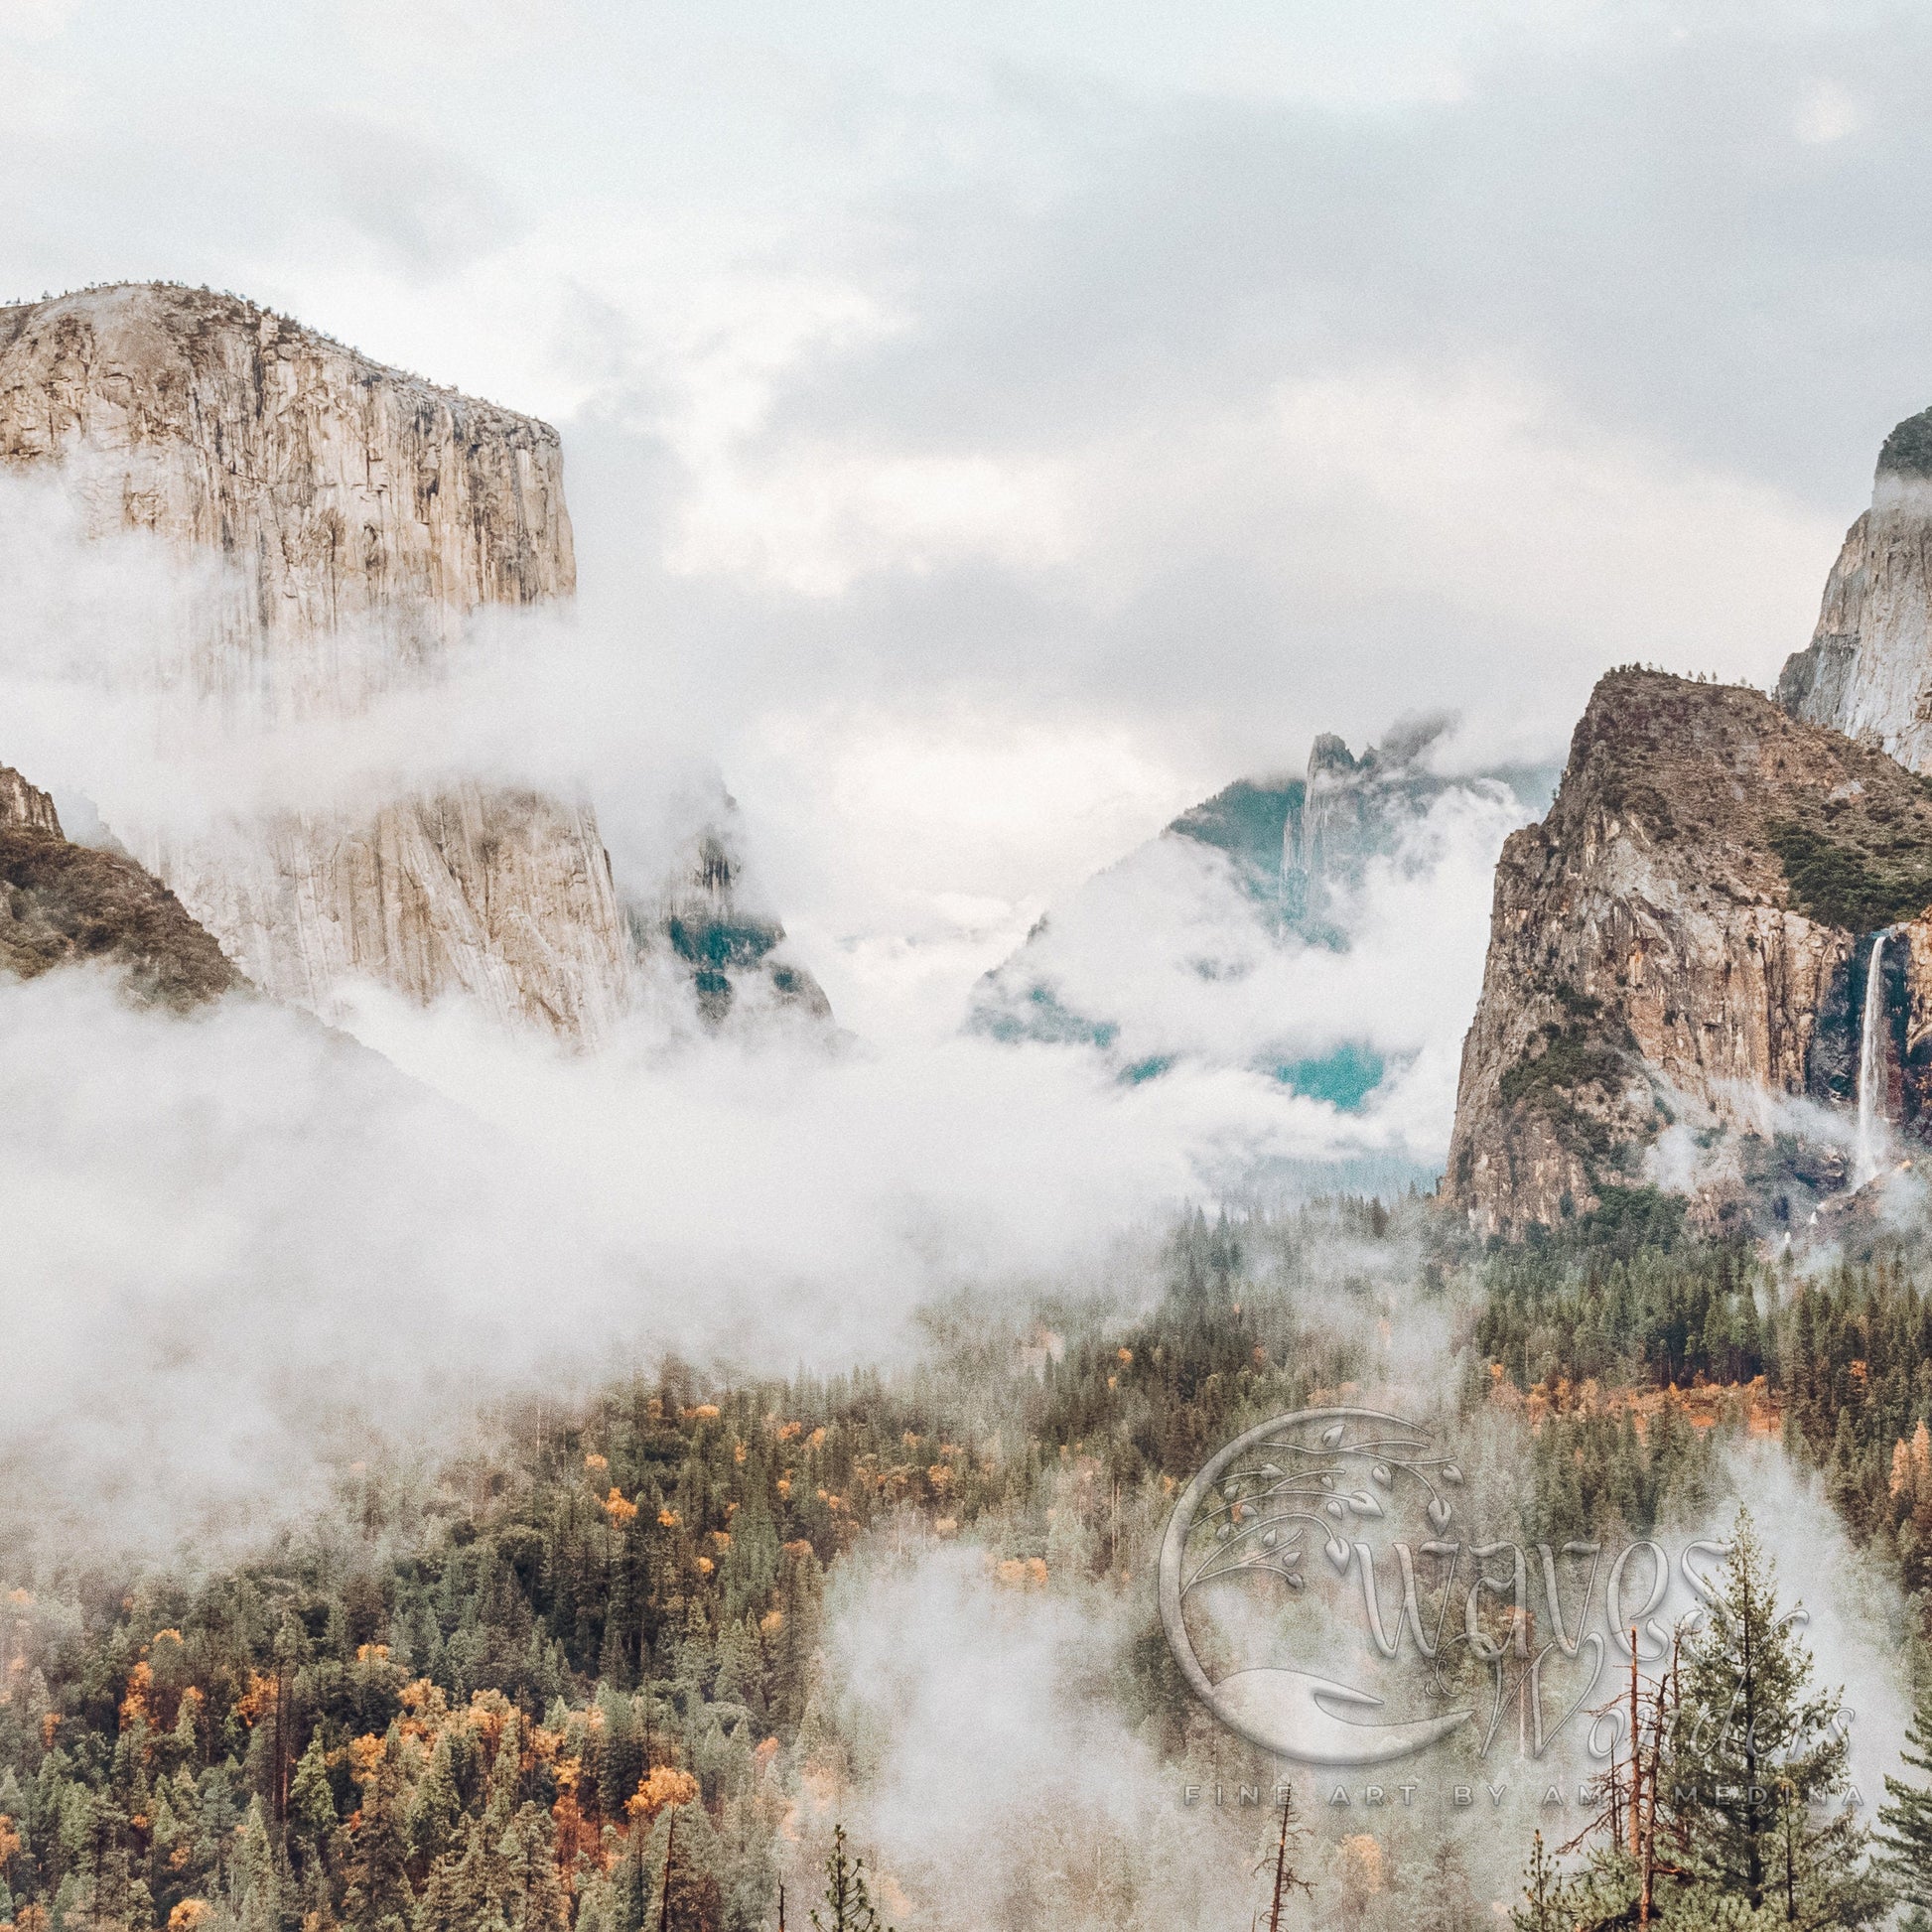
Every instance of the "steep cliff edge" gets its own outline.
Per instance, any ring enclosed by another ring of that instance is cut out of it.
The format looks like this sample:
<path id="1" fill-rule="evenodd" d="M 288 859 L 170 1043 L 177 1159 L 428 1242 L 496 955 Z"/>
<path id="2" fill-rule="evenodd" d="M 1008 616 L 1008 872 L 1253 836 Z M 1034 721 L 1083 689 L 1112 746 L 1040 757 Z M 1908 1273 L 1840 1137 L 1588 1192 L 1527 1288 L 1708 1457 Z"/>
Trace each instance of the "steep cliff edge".
<path id="1" fill-rule="evenodd" d="M 190 670 L 204 684 L 255 707 L 341 709 L 449 648 L 468 615 L 485 604 L 523 606 L 572 595 L 576 572 L 557 433 L 547 425 L 383 366 L 291 321 L 232 297 L 163 285 L 122 285 L 0 310 L 0 460 L 60 465 L 99 531 L 138 527 L 223 560 L 218 619 L 192 641 Z"/>
<path id="2" fill-rule="evenodd" d="M 1875 473 L 1871 507 L 1853 524 L 1829 578 L 1812 643 L 1786 661 L 1776 695 L 1793 717 L 1873 743 L 1916 771 L 1932 767 L 1932 409 L 1899 423 L 1882 446 Z"/>
<path id="3" fill-rule="evenodd" d="M 1558 796 L 1544 822 L 1511 835 L 1498 866 L 1482 995 L 1464 1045 L 1445 1198 L 1485 1232 L 1553 1222 L 1594 1204 L 1604 1186 L 1646 1178 L 1658 1137 L 1675 1121 L 1734 1130 L 1765 1148 L 1794 1121 L 1778 1104 L 1803 1098 L 1840 1111 L 1856 1101 L 1861 1027 L 1872 934 L 1899 927 L 1882 956 L 1879 1046 L 1884 1118 L 1913 1133 L 1932 1123 L 1932 786 L 1870 746 L 1796 720 L 1756 691 L 1623 669 L 1601 679 L 1577 730 Z"/>
<path id="4" fill-rule="evenodd" d="M 243 981 L 213 938 L 187 913 L 173 893 L 124 855 L 75 845 L 66 840 L 52 799 L 10 767 L 0 766 L 0 971 L 26 980 L 65 964 L 96 962 L 118 969 L 136 1001 L 185 1010 L 237 988 Z"/>
<path id="5" fill-rule="evenodd" d="M 152 669 L 201 693 L 237 733 L 296 718 L 353 716 L 384 688 L 433 679 L 467 617 L 484 605 L 521 606 L 571 595 L 576 573 L 556 434 L 548 426 L 406 376 L 243 301 L 172 287 L 126 286 L 0 310 L 0 463 L 54 472 L 82 503 L 94 533 L 143 529 L 217 565 L 181 662 Z M 595 1035 L 626 1003 L 631 967 L 624 926 L 592 810 L 580 803 L 463 782 L 438 795 L 371 800 L 366 811 L 236 816 L 189 839 L 131 823 L 115 827 L 263 989 L 329 1016 L 346 980 L 371 977 L 422 1001 L 461 989 L 496 1017 Z"/>

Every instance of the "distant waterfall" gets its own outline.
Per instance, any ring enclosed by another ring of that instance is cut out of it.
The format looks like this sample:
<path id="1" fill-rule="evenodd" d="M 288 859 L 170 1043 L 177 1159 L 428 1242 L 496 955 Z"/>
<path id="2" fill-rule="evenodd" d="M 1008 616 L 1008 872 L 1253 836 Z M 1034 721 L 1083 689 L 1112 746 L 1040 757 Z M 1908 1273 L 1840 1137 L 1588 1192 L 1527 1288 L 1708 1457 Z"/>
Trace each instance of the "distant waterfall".
<path id="1" fill-rule="evenodd" d="M 1863 1186 L 1875 1176 L 1885 1133 L 1888 1076 L 1884 1040 L 1886 1015 L 1882 973 L 1883 954 L 1888 934 L 1882 931 L 1874 937 L 1869 957 L 1863 1016 L 1858 1091 L 1858 1122 L 1853 1186 Z"/>

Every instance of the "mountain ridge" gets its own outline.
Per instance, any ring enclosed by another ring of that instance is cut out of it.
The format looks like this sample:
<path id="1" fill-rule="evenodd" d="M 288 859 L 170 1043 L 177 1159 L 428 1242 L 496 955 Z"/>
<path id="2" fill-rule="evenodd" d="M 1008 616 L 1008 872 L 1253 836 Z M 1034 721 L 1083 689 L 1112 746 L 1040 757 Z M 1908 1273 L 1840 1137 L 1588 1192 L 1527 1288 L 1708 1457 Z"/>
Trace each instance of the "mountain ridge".
<path id="1" fill-rule="evenodd" d="M 72 843 L 63 833 L 54 800 L 11 767 L 0 765 L 0 968 L 20 979 L 31 979 L 62 966 L 94 962 L 115 968 L 135 1002 L 184 1012 L 247 985 L 211 935 L 193 919 L 173 893 L 126 855 Z"/>
<path id="2" fill-rule="evenodd" d="M 150 668 L 191 693 L 230 737 L 319 718 L 354 719 L 387 692 L 436 682 L 478 612 L 566 604 L 576 589 L 576 552 L 563 488 L 561 440 L 551 425 L 390 367 L 241 298 L 166 284 L 117 284 L 0 310 L 0 468 L 58 479 L 93 537 L 140 530 L 216 569 L 179 662 Z M 672 962 L 706 1024 L 721 1024 L 737 987 L 769 982 L 773 1001 L 818 1014 L 825 1000 L 805 971 L 774 955 L 781 926 L 714 961 L 716 934 L 740 923 L 731 881 L 708 888 L 717 914 L 692 959 L 663 927 L 653 901 L 690 896 L 682 858 L 631 906 L 614 878 L 593 801 L 516 782 L 464 776 L 332 809 L 231 809 L 201 828 L 117 821 L 114 830 L 266 993 L 339 1019 L 351 983 L 372 979 L 423 1005 L 459 993 L 505 1027 L 532 1026 L 595 1042 L 638 1005 L 657 964 Z"/>
<path id="3" fill-rule="evenodd" d="M 1587 1211 L 1608 1188 L 1655 1180 L 1658 1144 L 1672 1127 L 1732 1133 L 1754 1143 L 1760 1169 L 1772 1162 L 1784 1102 L 1812 1102 L 1825 1151 L 1806 1172 L 1758 1173 L 1759 1192 L 1805 1211 L 1845 1179 L 1843 1155 L 1829 1149 L 1831 1114 L 1856 1103 L 1864 982 L 1874 932 L 1896 926 L 1898 942 L 1881 1002 L 1887 1115 L 1910 1132 L 1932 1108 L 1932 784 L 1872 746 L 1793 718 L 1761 692 L 1625 667 L 1600 679 L 1577 728 L 1558 797 L 1544 821 L 1511 835 L 1498 866 L 1482 996 L 1465 1039 L 1445 1199 L 1482 1232 L 1506 1232 Z M 1706 1180 L 1713 1212 L 1741 1211 L 1742 1173 Z"/>

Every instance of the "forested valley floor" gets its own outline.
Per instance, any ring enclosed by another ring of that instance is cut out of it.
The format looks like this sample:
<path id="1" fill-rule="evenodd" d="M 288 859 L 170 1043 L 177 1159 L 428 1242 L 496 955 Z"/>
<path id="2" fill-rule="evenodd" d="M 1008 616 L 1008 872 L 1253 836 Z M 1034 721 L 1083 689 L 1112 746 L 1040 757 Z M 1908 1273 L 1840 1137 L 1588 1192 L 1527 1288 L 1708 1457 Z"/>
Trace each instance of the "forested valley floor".
<path id="1" fill-rule="evenodd" d="M 6 1580 L 0 1603 L 0 1930 L 456 1932 L 476 1927 L 735 1932 L 786 1922 L 865 1923 L 820 1895 L 868 1763 L 827 1667 L 827 1618 L 842 1567 L 967 1552 L 995 1589 L 1113 1603 L 1128 1635 L 1105 1654 L 1105 1695 L 1156 1761 L 1275 1780 L 1196 1708 L 1161 1640 L 1152 1556 L 1175 1490 L 1227 1437 L 1269 1415 L 1389 1387 L 1425 1390 L 1440 1423 L 1512 1477 L 1497 1528 L 1531 1543 L 1589 1530 L 1619 1538 L 1722 1504 L 1725 1448 L 1755 1433 L 1817 1469 L 1847 1529 L 1925 1620 L 1932 1575 L 1932 1271 L 1915 1252 L 1883 1249 L 1812 1274 L 1689 1232 L 1671 1201 L 1632 1191 L 1558 1238 L 1479 1250 L 1450 1237 L 1426 1202 L 1347 1201 L 1177 1224 L 1140 1308 L 1043 1295 L 994 1311 L 940 1309 L 917 1366 L 831 1379 L 721 1384 L 674 1360 L 568 1413 L 534 1400 L 501 1427 L 494 1451 L 454 1458 L 423 1481 L 374 1467 L 342 1471 L 333 1508 L 230 1566 L 135 1570 L 100 1556 Z M 1311 1856 L 1346 1924 L 1477 1924 L 1484 1886 L 1438 1846 L 1359 1834 Z M 873 1888 L 862 1910 L 953 1921 L 858 1839 Z M 1145 1885 L 1108 1922 L 1158 1917 Z"/>

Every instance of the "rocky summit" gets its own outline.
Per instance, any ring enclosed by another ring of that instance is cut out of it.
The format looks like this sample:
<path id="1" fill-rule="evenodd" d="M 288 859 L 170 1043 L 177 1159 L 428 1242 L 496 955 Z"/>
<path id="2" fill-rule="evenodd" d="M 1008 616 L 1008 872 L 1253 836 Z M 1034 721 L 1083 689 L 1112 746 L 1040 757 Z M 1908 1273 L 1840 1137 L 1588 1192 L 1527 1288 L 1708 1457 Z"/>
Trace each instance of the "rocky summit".
<path id="1" fill-rule="evenodd" d="M 1898 423 L 1880 450 L 1870 507 L 1852 525 L 1828 582 L 1811 644 L 1788 659 L 1778 683 L 1778 700 L 1797 717 L 1874 743 L 1916 771 L 1932 767 L 1932 409 Z"/>
<path id="2" fill-rule="evenodd" d="M 1783 1219 L 1847 1177 L 1843 1134 L 1859 1099 L 1868 971 L 1877 956 L 1871 1082 L 1885 1118 L 1910 1132 L 1932 1123 L 1932 787 L 1872 744 L 1795 718 L 1757 691 L 1624 668 L 1600 680 L 1576 731 L 1563 780 L 1547 818 L 1508 839 L 1497 872 L 1481 1001 L 1464 1044 L 1445 1197 L 1482 1232 L 1557 1223 L 1599 1202 L 1606 1188 L 1662 1178 L 1697 1189 L 1721 1218 L 1756 1201 Z M 1706 1163 L 1701 1175 L 1667 1173 L 1670 1154 Z"/>

